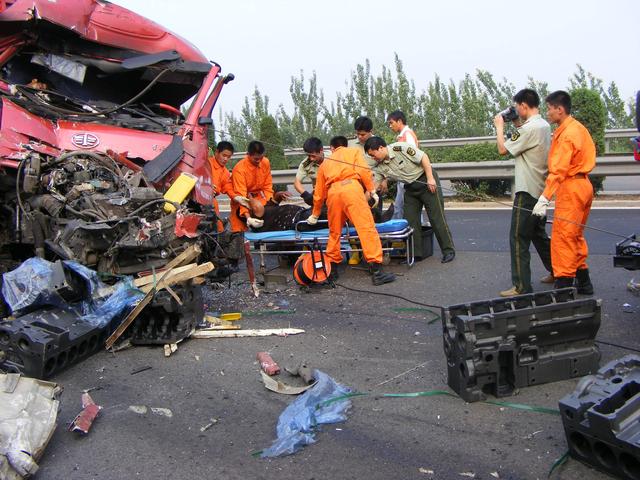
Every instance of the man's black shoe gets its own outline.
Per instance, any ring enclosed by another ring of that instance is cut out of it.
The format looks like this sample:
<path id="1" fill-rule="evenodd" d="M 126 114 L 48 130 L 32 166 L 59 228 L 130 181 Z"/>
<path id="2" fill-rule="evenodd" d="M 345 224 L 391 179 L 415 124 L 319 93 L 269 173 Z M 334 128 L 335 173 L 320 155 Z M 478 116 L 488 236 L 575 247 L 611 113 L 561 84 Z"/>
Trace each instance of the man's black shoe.
<path id="1" fill-rule="evenodd" d="M 382 268 L 381 264 L 375 263 L 370 263 L 369 268 L 372 275 L 372 281 L 373 285 L 378 286 L 386 283 L 390 283 L 396 280 L 396 275 L 392 273 L 385 273 Z"/>
<path id="2" fill-rule="evenodd" d="M 331 271 L 328 277 L 328 281 L 334 282 L 338 280 L 339 278 L 339 273 L 338 268 L 339 264 L 331 262 L 330 264 L 331 268 Z"/>
<path id="3" fill-rule="evenodd" d="M 454 260 L 455 256 L 455 251 L 451 251 L 444 254 L 441 260 L 441 263 L 448 263 Z"/>

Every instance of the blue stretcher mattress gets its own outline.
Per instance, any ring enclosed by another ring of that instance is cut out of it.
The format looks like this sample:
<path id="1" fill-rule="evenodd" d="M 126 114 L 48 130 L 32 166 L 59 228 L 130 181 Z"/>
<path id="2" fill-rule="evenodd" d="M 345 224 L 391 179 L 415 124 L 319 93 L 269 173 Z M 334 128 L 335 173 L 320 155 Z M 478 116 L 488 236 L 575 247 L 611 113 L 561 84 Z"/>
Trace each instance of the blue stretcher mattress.
<path id="1" fill-rule="evenodd" d="M 291 241 L 301 239 L 312 239 L 316 237 L 329 237 L 329 228 L 307 232 L 298 232 L 292 230 L 265 232 L 245 232 L 245 238 L 252 242 L 264 240 L 275 241 L 273 240 Z M 408 223 L 406 219 L 398 219 L 380 223 L 375 225 L 378 233 L 386 233 L 401 232 L 408 227 Z M 357 234 L 355 228 L 352 226 L 349 230 L 349 235 L 355 236 Z M 346 234 L 346 226 L 341 233 Z"/>

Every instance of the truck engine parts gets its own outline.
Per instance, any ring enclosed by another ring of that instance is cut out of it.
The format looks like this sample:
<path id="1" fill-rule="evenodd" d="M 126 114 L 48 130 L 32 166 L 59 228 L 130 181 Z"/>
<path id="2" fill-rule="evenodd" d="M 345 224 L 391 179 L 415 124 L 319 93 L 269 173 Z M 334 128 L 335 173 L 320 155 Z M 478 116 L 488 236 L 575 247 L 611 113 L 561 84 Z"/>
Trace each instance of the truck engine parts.
<path id="1" fill-rule="evenodd" d="M 574 391 L 560 400 L 559 405 L 566 437 L 570 453 L 576 459 L 597 469 L 623 479 L 640 480 L 640 408 L 640 355 L 628 355 L 623 358 L 611 361 L 600 369 L 597 374 L 586 377 L 581 380 Z"/>
<path id="2" fill-rule="evenodd" d="M 600 325 L 601 311 L 601 301 L 593 299 L 576 299 L 576 289 L 568 288 L 444 307 L 442 313 L 444 349 L 447 365 L 449 386 L 467 402 L 483 401 L 488 393 L 498 397 L 511 396 L 517 388 L 582 376 L 597 371 L 600 353 L 594 341 Z"/>

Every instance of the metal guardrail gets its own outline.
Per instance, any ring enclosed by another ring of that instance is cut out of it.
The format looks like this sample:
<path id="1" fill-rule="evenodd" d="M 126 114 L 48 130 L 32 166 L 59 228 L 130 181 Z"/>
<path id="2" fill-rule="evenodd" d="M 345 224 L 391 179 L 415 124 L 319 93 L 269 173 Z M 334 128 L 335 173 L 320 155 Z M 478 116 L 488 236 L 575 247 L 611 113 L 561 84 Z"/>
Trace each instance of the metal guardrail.
<path id="1" fill-rule="evenodd" d="M 461 146 L 466 145 L 488 143 L 496 143 L 496 136 L 481 136 L 479 137 L 467 137 L 444 139 L 435 139 L 419 140 L 419 146 L 424 148 Z M 609 129 L 605 131 L 605 153 L 609 153 L 609 140 L 634 137 L 639 135 L 637 129 Z M 305 154 L 302 148 L 292 148 L 284 150 L 285 157 L 292 156 L 304 156 Z M 240 159 L 244 157 L 247 152 L 237 152 L 231 157 L 234 159 Z"/>
<path id="2" fill-rule="evenodd" d="M 491 179 L 512 179 L 514 175 L 514 159 L 506 160 L 489 161 L 433 163 L 433 167 L 438 173 L 441 180 L 474 179 L 486 180 Z M 603 176 L 617 176 L 640 175 L 640 162 L 636 162 L 631 155 L 617 155 L 613 156 L 600 157 L 596 158 L 596 166 L 590 175 Z M 273 184 L 292 184 L 295 179 L 296 169 L 282 170 L 272 171 Z"/>

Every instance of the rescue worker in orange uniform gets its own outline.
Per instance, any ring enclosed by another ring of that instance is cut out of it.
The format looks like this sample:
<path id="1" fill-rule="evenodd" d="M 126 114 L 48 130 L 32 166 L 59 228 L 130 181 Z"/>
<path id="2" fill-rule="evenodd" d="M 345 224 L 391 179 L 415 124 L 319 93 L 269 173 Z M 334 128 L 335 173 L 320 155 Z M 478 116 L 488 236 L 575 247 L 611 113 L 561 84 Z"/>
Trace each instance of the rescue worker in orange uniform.
<path id="1" fill-rule="evenodd" d="M 550 123 L 556 123 L 558 127 L 553 134 L 548 159 L 549 172 L 543 192 L 533 209 L 533 214 L 543 217 L 553 195 L 556 196 L 555 212 L 551 236 L 551 257 L 553 274 L 556 279 L 555 288 L 572 287 L 575 281 L 579 293 L 593 295 L 593 289 L 586 260 L 588 255 L 588 247 L 583 234 L 589 215 L 593 198 L 593 188 L 588 176 L 595 166 L 596 152 L 594 143 L 587 129 L 571 115 L 571 96 L 563 91 L 557 91 L 550 94 L 545 100 L 548 108 L 547 117 Z"/>
<path id="2" fill-rule="evenodd" d="M 220 194 L 224 193 L 232 200 L 239 202 L 246 201 L 234 193 L 231 177 L 231 172 L 225 167 L 234 152 L 234 147 L 230 142 L 224 141 L 220 141 L 217 145 L 213 156 L 209 157 L 209 161 L 211 169 L 211 180 L 214 190 L 213 206 L 217 216 L 220 216 L 219 206 L 217 198 Z M 224 228 L 222 221 L 218 220 L 217 225 L 217 231 L 222 232 Z"/>
<path id="3" fill-rule="evenodd" d="M 331 263 L 331 279 L 337 279 L 338 266 L 343 259 L 340 249 L 340 238 L 343 226 L 348 218 L 354 226 L 362 244 L 364 258 L 368 262 L 373 284 L 380 285 L 394 281 L 396 277 L 391 273 L 385 273 L 382 268 L 383 254 L 380 239 L 375 226 L 368 200 L 373 198 L 374 204 L 380 200 L 376 193 L 370 168 L 366 163 L 360 150 L 347 147 L 348 142 L 345 137 L 339 136 L 330 140 L 331 156 L 325 159 L 318 170 L 314 195 L 314 202 L 312 214 L 306 221 L 311 225 L 316 224 L 325 200 L 328 208 L 329 238 L 326 248 L 326 256 Z M 309 156 L 322 154 L 322 145 L 320 141 L 320 145 Z"/>
<path id="4" fill-rule="evenodd" d="M 239 202 L 236 198 L 231 204 L 231 226 L 233 232 L 242 232 L 247 231 L 248 227 L 259 228 L 263 226 L 263 220 L 259 218 L 260 214 L 251 207 L 251 203 L 258 204 L 263 207 L 268 204 L 277 204 L 284 198 L 290 195 L 286 192 L 278 192 L 274 195 L 271 171 L 269 159 L 264 155 L 265 149 L 264 144 L 259 141 L 253 141 L 248 144 L 246 156 L 232 169 L 232 184 L 234 192 L 243 201 Z M 250 199 L 246 203 L 244 199 Z"/>

